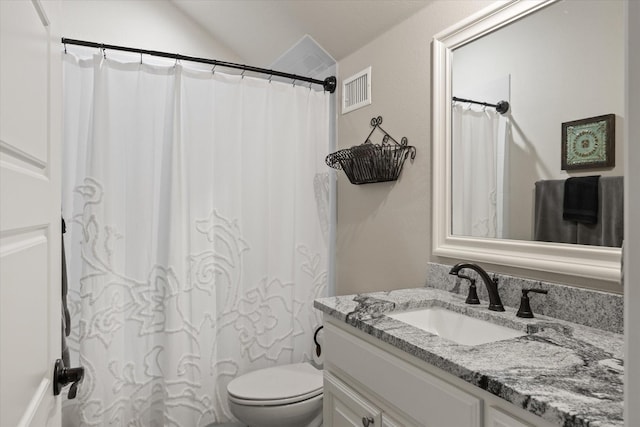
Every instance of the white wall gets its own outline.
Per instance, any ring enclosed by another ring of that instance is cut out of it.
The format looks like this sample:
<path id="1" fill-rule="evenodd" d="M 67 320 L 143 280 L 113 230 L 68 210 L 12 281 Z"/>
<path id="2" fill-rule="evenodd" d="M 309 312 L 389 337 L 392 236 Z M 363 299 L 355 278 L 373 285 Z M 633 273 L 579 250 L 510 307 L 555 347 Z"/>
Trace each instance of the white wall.
<path id="1" fill-rule="evenodd" d="M 628 19 L 627 23 L 628 39 L 627 51 L 628 65 L 626 76 L 628 96 L 627 101 L 627 119 L 625 123 L 626 137 L 628 142 L 625 156 L 627 169 L 625 193 L 625 222 L 627 226 L 625 230 L 624 256 L 625 310 L 625 409 L 624 418 L 626 427 L 640 426 L 640 357 L 640 330 L 637 326 L 640 322 L 640 310 L 636 309 L 640 298 L 640 240 L 640 226 L 637 221 L 640 216 L 640 148 L 640 72 L 640 2 L 628 1 Z"/>
<path id="2" fill-rule="evenodd" d="M 339 91 L 342 80 L 372 65 L 372 105 L 338 117 L 338 139 L 339 149 L 362 143 L 370 130 L 369 121 L 373 116 L 382 115 L 384 119 L 383 127 L 395 138 L 406 136 L 410 144 L 417 147 L 417 157 L 413 164 L 407 161 L 399 180 L 393 183 L 382 183 L 357 186 L 350 184 L 342 172 L 338 172 L 338 201 L 336 294 L 343 294 L 421 286 L 425 282 L 427 261 L 453 263 L 458 260 L 432 256 L 431 249 L 431 59 L 430 45 L 433 35 L 495 2 L 470 0 L 464 1 L 437 0 L 406 20 L 339 62 Z M 618 284 L 582 278 L 556 275 L 544 272 L 535 272 L 535 278 L 616 292 L 621 292 Z M 519 276 L 532 276 L 531 272 L 499 265 L 485 265 L 489 270 Z M 568 116 L 553 117 L 558 123 L 598 114 L 576 110 Z M 530 90 L 536 97 L 542 87 L 531 85 Z M 618 152 L 617 164 L 623 164 L 624 156 Z M 550 102 L 558 102 L 558 97 L 552 94 Z M 544 37 L 544 31 L 536 33 L 534 37 Z M 560 124 L 552 137 L 558 138 Z M 610 111 L 622 116 L 623 111 Z M 596 51 L 608 50 L 608 45 Z"/>
<path id="3" fill-rule="evenodd" d="M 623 2 L 607 0 L 585 2 L 572 0 L 554 4 L 519 22 L 488 35 L 456 50 L 453 59 L 453 91 L 455 96 L 465 96 L 456 89 L 472 87 L 511 74 L 510 120 L 512 124 L 512 140 L 509 145 L 511 174 L 507 178 L 509 185 L 508 197 L 510 217 L 510 239 L 531 240 L 533 234 L 534 182 L 545 179 L 563 179 L 569 176 L 588 175 L 624 175 L 623 139 L 624 49 Z M 576 171 L 561 171 L 561 123 L 610 113 L 617 114 L 616 168 Z"/>
<path id="4" fill-rule="evenodd" d="M 417 154 L 414 162 L 406 161 L 400 179 L 396 182 L 359 185 L 351 185 L 343 172 L 338 172 L 337 254 L 336 294 L 348 294 L 367 291 L 396 289 L 424 285 L 426 274 L 426 264 L 431 255 L 430 220 L 431 106 L 431 40 L 436 33 L 483 8 L 492 2 L 472 0 L 460 1 L 434 1 L 414 15 L 339 62 L 338 98 L 341 99 L 341 80 L 372 65 L 372 104 L 344 115 L 338 110 L 338 144 L 340 149 L 363 143 L 371 129 L 370 119 L 379 115 L 383 117 L 382 127 L 396 139 L 407 136 L 409 145 L 416 146 Z"/>
<path id="5" fill-rule="evenodd" d="M 240 58 L 232 51 L 212 38 L 207 32 L 187 17 L 168 0 L 94 0 L 90 1 L 78 0 L 62 0 L 62 37 L 101 43 L 168 52 L 240 63 Z"/>

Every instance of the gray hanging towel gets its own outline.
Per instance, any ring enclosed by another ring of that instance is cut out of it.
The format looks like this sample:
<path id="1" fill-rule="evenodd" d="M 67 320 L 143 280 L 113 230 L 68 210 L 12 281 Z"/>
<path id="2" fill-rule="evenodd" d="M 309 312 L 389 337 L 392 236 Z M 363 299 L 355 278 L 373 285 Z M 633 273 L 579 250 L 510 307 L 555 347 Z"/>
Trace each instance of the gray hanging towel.
<path id="1" fill-rule="evenodd" d="M 576 243 L 577 229 L 577 223 L 572 221 L 567 221 L 563 219 L 563 211 L 562 207 L 565 181 L 563 180 L 543 180 L 535 183 L 534 240 L 541 241 L 564 243 Z"/>
<path id="2" fill-rule="evenodd" d="M 600 175 L 596 176 L 574 177 L 566 179 L 564 187 L 563 219 L 588 224 L 596 224 L 598 221 L 599 195 L 599 181 Z"/>
<path id="3" fill-rule="evenodd" d="M 624 180 L 622 176 L 602 176 L 599 181 L 599 203 L 598 220 L 597 224 L 577 223 L 577 238 L 576 243 L 581 244 L 614 247 L 621 247 L 624 234 L 624 194 Z"/>
<path id="4" fill-rule="evenodd" d="M 66 225 L 64 220 L 62 217 L 61 253 L 61 270 L 62 274 L 61 281 L 61 287 L 62 293 L 61 297 L 62 305 L 62 332 L 61 337 L 62 359 L 66 367 L 70 367 L 70 361 L 69 350 L 66 341 L 66 337 L 70 335 L 70 315 L 67 303 L 67 279 L 66 262 L 64 244 L 64 234 L 66 231 Z"/>

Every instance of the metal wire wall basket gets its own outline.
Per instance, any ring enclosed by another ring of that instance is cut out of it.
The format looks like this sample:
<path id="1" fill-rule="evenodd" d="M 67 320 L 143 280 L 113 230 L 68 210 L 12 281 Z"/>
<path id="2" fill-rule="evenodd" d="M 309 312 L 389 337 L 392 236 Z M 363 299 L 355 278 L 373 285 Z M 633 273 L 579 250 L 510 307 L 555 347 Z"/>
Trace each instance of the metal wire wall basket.
<path id="1" fill-rule="evenodd" d="M 383 117 L 371 118 L 371 124 L 373 128 L 363 144 L 329 154 L 325 160 L 326 164 L 334 169 L 343 170 L 351 183 L 356 185 L 397 180 L 400 174 L 406 159 L 410 156 L 412 160 L 416 157 L 416 148 L 408 145 L 407 137 L 403 137 L 399 143 L 380 127 Z M 373 144 L 370 139 L 376 128 L 384 133 L 381 144 Z"/>

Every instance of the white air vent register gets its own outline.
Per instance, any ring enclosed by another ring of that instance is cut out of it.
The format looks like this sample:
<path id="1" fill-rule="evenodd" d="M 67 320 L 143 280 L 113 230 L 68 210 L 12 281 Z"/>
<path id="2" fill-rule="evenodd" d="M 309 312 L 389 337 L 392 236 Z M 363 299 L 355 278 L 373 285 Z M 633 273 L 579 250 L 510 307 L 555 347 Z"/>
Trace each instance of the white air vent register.
<path id="1" fill-rule="evenodd" d="M 343 100 L 342 115 L 362 107 L 371 104 L 371 67 L 369 67 L 364 70 L 354 75 L 343 80 L 342 96 Z"/>

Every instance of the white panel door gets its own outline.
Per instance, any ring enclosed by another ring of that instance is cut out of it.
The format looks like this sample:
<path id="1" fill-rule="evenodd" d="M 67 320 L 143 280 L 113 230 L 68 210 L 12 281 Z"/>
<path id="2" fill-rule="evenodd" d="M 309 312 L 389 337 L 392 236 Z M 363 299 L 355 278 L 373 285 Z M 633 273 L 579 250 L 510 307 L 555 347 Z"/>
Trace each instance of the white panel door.
<path id="1" fill-rule="evenodd" d="M 60 54 L 52 52 L 52 35 L 48 17 L 56 14 L 57 1 L 45 1 L 46 11 L 38 1 L 0 1 L 0 426 L 60 427 L 60 399 L 53 397 L 52 380 L 54 362 L 60 355 L 61 327 L 60 285 L 61 280 L 60 257 L 60 158 Z"/>
<path id="2" fill-rule="evenodd" d="M 640 426 L 640 355 L 640 329 L 636 326 L 640 324 L 640 311 L 635 307 L 640 298 L 640 225 L 637 220 L 640 216 L 640 52 L 638 46 L 640 42 L 640 2 L 628 0 L 625 4 L 626 21 L 626 79 L 625 90 L 626 110 L 624 115 L 626 156 L 625 163 L 625 195 L 624 279 L 625 315 L 624 321 L 625 345 L 625 393 L 624 397 L 625 407 L 624 418 L 626 427 Z"/>

